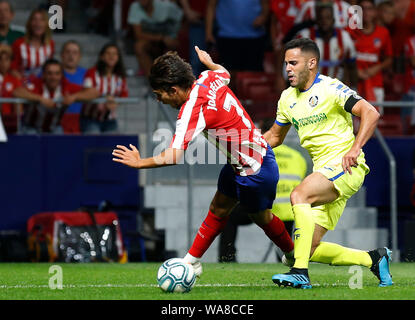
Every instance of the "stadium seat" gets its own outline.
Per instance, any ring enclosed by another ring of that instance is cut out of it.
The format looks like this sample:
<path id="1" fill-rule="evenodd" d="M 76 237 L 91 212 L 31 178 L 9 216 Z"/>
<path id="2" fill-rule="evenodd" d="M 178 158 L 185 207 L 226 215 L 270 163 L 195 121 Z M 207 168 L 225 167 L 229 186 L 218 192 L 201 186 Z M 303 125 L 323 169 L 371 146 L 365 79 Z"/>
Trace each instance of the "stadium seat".
<path id="1" fill-rule="evenodd" d="M 401 117 L 400 114 L 385 114 L 379 119 L 378 126 L 378 127 L 381 132 L 384 136 L 401 136 L 404 134 L 404 130 Z"/>
<path id="2" fill-rule="evenodd" d="M 275 108 L 278 97 L 275 92 L 275 75 L 264 72 L 237 72 L 235 76 L 236 88 L 236 93 L 241 102 L 253 120 L 255 122 L 266 118 L 275 117 L 276 108 Z"/>
<path id="3" fill-rule="evenodd" d="M 275 99 L 275 88 L 274 90 L 275 75 L 262 72 L 237 72 L 235 77 L 236 85 L 236 93 L 239 99 L 253 99 L 266 100 Z"/>

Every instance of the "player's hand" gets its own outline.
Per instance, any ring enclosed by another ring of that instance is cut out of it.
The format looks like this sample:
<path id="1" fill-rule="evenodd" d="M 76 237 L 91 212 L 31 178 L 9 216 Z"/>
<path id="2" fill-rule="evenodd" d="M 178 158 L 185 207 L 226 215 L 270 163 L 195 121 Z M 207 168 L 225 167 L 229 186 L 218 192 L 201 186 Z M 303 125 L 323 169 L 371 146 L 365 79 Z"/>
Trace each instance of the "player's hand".
<path id="1" fill-rule="evenodd" d="M 112 155 L 116 157 L 112 159 L 112 160 L 123 164 L 133 168 L 139 168 L 140 161 L 141 159 L 140 154 L 138 150 L 134 145 L 130 144 L 130 149 L 122 145 L 118 145 L 117 144 L 116 149 L 113 150 Z"/>
<path id="2" fill-rule="evenodd" d="M 352 174 L 352 172 L 351 168 L 353 167 L 357 167 L 358 165 L 357 159 L 360 154 L 361 150 L 354 150 L 352 149 L 343 156 L 342 163 L 343 171 L 346 173 Z"/>
<path id="3" fill-rule="evenodd" d="M 202 63 L 209 68 L 210 65 L 214 64 L 213 61 L 210 56 L 206 51 L 199 49 L 199 47 L 197 46 L 195 46 L 195 49 L 198 55 L 200 62 Z"/>

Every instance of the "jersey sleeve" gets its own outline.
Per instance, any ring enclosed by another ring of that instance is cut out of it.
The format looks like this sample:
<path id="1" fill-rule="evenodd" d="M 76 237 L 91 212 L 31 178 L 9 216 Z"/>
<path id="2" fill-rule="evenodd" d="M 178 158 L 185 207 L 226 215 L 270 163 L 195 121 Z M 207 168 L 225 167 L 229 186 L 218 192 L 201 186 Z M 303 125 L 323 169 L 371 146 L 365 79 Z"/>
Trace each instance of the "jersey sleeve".
<path id="1" fill-rule="evenodd" d="M 278 101 L 276 117 L 275 123 L 279 125 L 279 126 L 283 126 L 290 125 L 291 123 L 289 119 L 284 112 L 284 109 L 283 104 L 284 106 L 283 99 L 283 95 L 281 95 L 281 97 L 279 101 Z"/>
<path id="2" fill-rule="evenodd" d="M 95 86 L 93 74 L 93 69 L 89 69 L 86 73 L 83 82 L 83 87 L 86 88 L 93 88 Z"/>
<path id="3" fill-rule="evenodd" d="M 334 101 L 334 105 L 335 105 L 345 110 L 350 113 L 353 107 L 358 101 L 362 99 L 357 93 L 357 92 L 351 89 L 340 81 L 335 81 L 330 84 L 330 89 L 331 97 Z"/>
<path id="4" fill-rule="evenodd" d="M 230 77 L 229 73 L 224 70 L 217 70 L 213 71 L 207 70 L 203 72 L 202 72 L 198 80 L 200 79 L 204 79 L 203 80 L 210 77 L 215 77 L 220 79 L 224 84 L 224 85 L 228 85 L 230 82 Z"/>
<path id="5" fill-rule="evenodd" d="M 20 43 L 21 43 L 20 39 L 17 39 L 12 45 L 13 60 L 12 58 L 10 69 L 13 70 L 19 70 L 22 64 L 22 61 L 20 49 Z"/>
<path id="6" fill-rule="evenodd" d="M 206 125 L 206 121 L 203 112 L 203 100 L 198 95 L 198 90 L 192 90 L 189 99 L 183 106 L 176 122 L 176 128 L 170 147 L 171 148 L 186 150 L 190 142 L 200 133 L 205 129 Z"/>

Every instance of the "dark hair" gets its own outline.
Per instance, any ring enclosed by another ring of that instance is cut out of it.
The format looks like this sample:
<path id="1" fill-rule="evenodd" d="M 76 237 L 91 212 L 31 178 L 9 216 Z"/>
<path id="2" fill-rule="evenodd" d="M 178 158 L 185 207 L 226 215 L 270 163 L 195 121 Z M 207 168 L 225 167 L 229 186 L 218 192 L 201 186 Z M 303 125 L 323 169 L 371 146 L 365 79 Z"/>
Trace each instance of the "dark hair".
<path id="1" fill-rule="evenodd" d="M 185 62 L 176 52 L 169 51 L 156 59 L 153 64 L 150 71 L 149 80 L 151 87 L 155 90 L 161 90 L 169 92 L 173 86 L 177 86 L 183 89 L 187 89 L 191 87 L 195 79 L 192 69 L 189 63 Z"/>
<path id="2" fill-rule="evenodd" d="M 359 5 L 363 2 L 369 2 L 373 4 L 375 6 L 376 6 L 375 1 L 376 0 L 358 0 L 357 5 Z"/>
<path id="3" fill-rule="evenodd" d="M 288 42 L 285 46 L 285 52 L 291 49 L 299 48 L 302 52 L 309 52 L 315 55 L 317 59 L 317 63 L 319 62 L 320 58 L 320 52 L 318 47 L 316 43 L 310 39 L 308 38 L 300 38 L 298 39 L 294 39 Z"/>
<path id="4" fill-rule="evenodd" d="M 61 69 L 62 72 L 63 70 L 63 69 L 62 65 L 60 61 L 54 58 L 49 58 L 51 59 L 47 59 L 42 66 L 42 74 L 45 73 L 46 69 L 49 65 L 59 65 Z"/>
<path id="5" fill-rule="evenodd" d="M 97 70 L 100 75 L 105 75 L 106 71 L 106 63 L 102 60 L 102 56 L 108 48 L 113 47 L 117 48 L 118 56 L 118 61 L 114 68 L 113 72 L 114 74 L 124 78 L 126 77 L 126 74 L 124 65 L 121 53 L 121 51 L 117 45 L 116 43 L 111 42 L 106 44 L 102 47 L 102 48 L 99 53 L 99 57 L 97 62 L 96 65 Z"/>
<path id="6" fill-rule="evenodd" d="M 334 19 L 334 12 L 333 3 L 329 2 L 316 2 L 315 10 L 316 14 L 316 17 L 318 17 L 318 14 L 322 12 L 320 11 L 326 10 L 324 9 L 330 10 Z"/>

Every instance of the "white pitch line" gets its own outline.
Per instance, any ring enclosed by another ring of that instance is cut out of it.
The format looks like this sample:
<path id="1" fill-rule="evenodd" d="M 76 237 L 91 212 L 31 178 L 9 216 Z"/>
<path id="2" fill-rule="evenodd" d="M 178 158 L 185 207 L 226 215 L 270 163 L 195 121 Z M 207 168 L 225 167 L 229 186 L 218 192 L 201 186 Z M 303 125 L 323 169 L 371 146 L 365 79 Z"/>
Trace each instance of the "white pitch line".
<path id="1" fill-rule="evenodd" d="M 68 284 L 61 287 L 66 288 L 121 288 L 142 288 L 159 287 L 155 284 Z M 256 287 L 276 287 L 276 284 L 222 284 L 216 283 L 218 284 L 196 284 L 195 287 Z M 0 285 L 0 289 L 27 289 L 46 288 L 50 287 L 47 285 Z M 328 284 L 313 284 L 313 287 L 346 287 L 349 285 L 340 283 Z"/>

